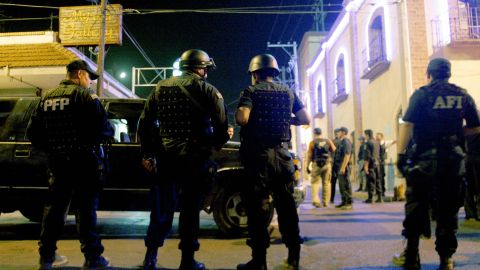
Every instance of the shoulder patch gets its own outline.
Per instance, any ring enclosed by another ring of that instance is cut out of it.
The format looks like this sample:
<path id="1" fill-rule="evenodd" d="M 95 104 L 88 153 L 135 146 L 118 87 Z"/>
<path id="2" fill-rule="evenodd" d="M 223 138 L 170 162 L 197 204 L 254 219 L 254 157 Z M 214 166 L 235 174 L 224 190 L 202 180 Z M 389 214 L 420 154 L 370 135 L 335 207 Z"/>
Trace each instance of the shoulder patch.
<path id="1" fill-rule="evenodd" d="M 91 99 L 99 99 L 99 97 L 95 94 L 93 94 L 89 95 L 93 98 Z"/>

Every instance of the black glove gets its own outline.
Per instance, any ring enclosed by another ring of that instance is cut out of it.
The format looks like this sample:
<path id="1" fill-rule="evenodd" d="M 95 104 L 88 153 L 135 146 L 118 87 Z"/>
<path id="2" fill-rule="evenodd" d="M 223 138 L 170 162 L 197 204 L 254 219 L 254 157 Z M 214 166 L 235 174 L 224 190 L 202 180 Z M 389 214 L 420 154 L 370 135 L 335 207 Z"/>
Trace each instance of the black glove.
<path id="1" fill-rule="evenodd" d="M 408 158 L 406 154 L 398 154 L 397 159 L 397 167 L 400 172 L 404 178 L 407 174 L 408 170 Z"/>

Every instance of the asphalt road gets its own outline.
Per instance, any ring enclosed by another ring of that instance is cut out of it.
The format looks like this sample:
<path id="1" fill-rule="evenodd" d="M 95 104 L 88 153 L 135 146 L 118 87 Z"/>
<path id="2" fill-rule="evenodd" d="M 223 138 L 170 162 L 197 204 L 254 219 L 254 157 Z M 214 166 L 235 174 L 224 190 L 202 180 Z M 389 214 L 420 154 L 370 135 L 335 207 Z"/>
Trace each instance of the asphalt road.
<path id="1" fill-rule="evenodd" d="M 299 209 L 301 231 L 305 238 L 301 254 L 301 269 L 307 270 L 352 269 L 374 270 L 401 269 L 391 264 L 392 255 L 402 250 L 401 224 L 403 217 L 403 203 L 390 203 L 367 205 L 360 201 L 366 195 L 357 193 L 353 211 L 338 210 L 333 207 L 314 209 L 307 200 Z M 99 230 L 104 240 L 105 255 L 111 259 L 115 269 L 136 269 L 143 259 L 144 251 L 143 239 L 148 223 L 148 212 L 99 212 Z M 37 242 L 39 231 L 39 224 L 29 222 L 17 212 L 0 216 L 0 270 L 34 269 L 38 260 L 37 249 Z M 201 249 L 196 255 L 197 259 L 205 263 L 208 269 L 222 270 L 227 269 L 236 269 L 236 265 L 249 259 L 250 251 L 243 238 L 227 238 L 219 232 L 211 216 L 203 213 L 201 217 Z M 465 222 L 461 211 L 459 238 L 459 248 L 454 258 L 457 264 L 457 269 L 480 269 L 480 222 Z M 69 266 L 60 269 L 68 270 L 80 269 L 83 262 L 75 232 L 74 218 L 69 216 L 58 251 L 69 258 Z M 159 266 L 163 269 L 177 269 L 180 259 L 175 224 L 173 233 L 159 253 Z M 281 242 L 278 230 L 275 226 L 272 236 L 272 244 L 268 251 L 268 261 L 269 269 L 280 270 L 282 261 L 286 256 L 286 249 Z M 421 240 L 421 251 L 422 269 L 437 269 L 438 258 L 434 249 L 434 239 Z"/>

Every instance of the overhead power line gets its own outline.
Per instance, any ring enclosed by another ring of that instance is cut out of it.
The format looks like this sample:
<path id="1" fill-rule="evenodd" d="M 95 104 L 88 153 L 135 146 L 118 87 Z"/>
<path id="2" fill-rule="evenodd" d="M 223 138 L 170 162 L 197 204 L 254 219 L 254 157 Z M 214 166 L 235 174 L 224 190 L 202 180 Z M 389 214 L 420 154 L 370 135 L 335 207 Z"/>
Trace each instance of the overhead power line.
<path id="1" fill-rule="evenodd" d="M 49 6 L 30 5 L 21 4 L 5 3 L 0 3 L 0 6 L 13 6 L 20 7 L 37 8 L 54 9 L 59 9 L 59 7 Z"/>

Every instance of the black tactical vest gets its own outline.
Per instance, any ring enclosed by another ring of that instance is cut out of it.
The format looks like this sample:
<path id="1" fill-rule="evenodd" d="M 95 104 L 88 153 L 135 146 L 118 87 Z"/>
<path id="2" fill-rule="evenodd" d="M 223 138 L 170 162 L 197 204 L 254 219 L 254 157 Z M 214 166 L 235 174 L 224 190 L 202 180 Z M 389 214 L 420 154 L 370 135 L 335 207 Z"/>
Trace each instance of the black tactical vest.
<path id="1" fill-rule="evenodd" d="M 423 145 L 426 144 L 433 144 L 440 146 L 453 141 L 449 141 L 451 137 L 455 142 L 455 137 L 461 138 L 463 133 L 462 129 L 466 96 L 464 90 L 452 84 L 444 82 L 438 82 L 422 88 L 418 91 L 424 91 L 424 102 L 421 104 L 422 114 L 421 122 L 415 125 L 414 136 L 416 143 Z"/>
<path id="2" fill-rule="evenodd" d="M 160 127 L 159 134 L 161 138 L 180 139 L 197 139 L 202 140 L 207 138 L 211 138 L 213 134 L 213 130 L 210 119 L 205 111 L 190 100 L 194 97 L 198 105 L 203 103 L 198 94 L 195 96 L 192 90 L 188 97 L 176 84 L 160 85 L 157 91 L 157 115 Z M 189 91 L 194 85 L 188 85 L 185 90 Z"/>
<path id="3" fill-rule="evenodd" d="M 283 89 L 267 90 L 255 89 L 252 94 L 252 101 L 253 107 L 250 114 L 248 125 L 249 133 L 253 133 L 253 137 L 264 143 L 268 143 L 285 142 L 290 141 L 291 137 L 290 129 L 290 125 L 292 102 L 291 94 L 287 88 L 281 88 Z"/>
<path id="4" fill-rule="evenodd" d="M 46 137 L 46 146 L 49 152 L 55 153 L 72 151 L 87 147 L 86 142 L 80 135 L 79 117 L 77 117 L 78 112 L 76 108 L 75 100 L 73 96 L 75 92 L 77 85 L 63 85 L 47 93 L 42 100 L 39 108 L 45 124 Z"/>
<path id="5" fill-rule="evenodd" d="M 314 141 L 313 156 L 313 161 L 315 161 L 320 167 L 324 165 L 327 161 L 329 157 L 329 152 L 330 146 L 327 141 L 326 139 L 321 139 L 319 140 L 315 139 Z"/>

